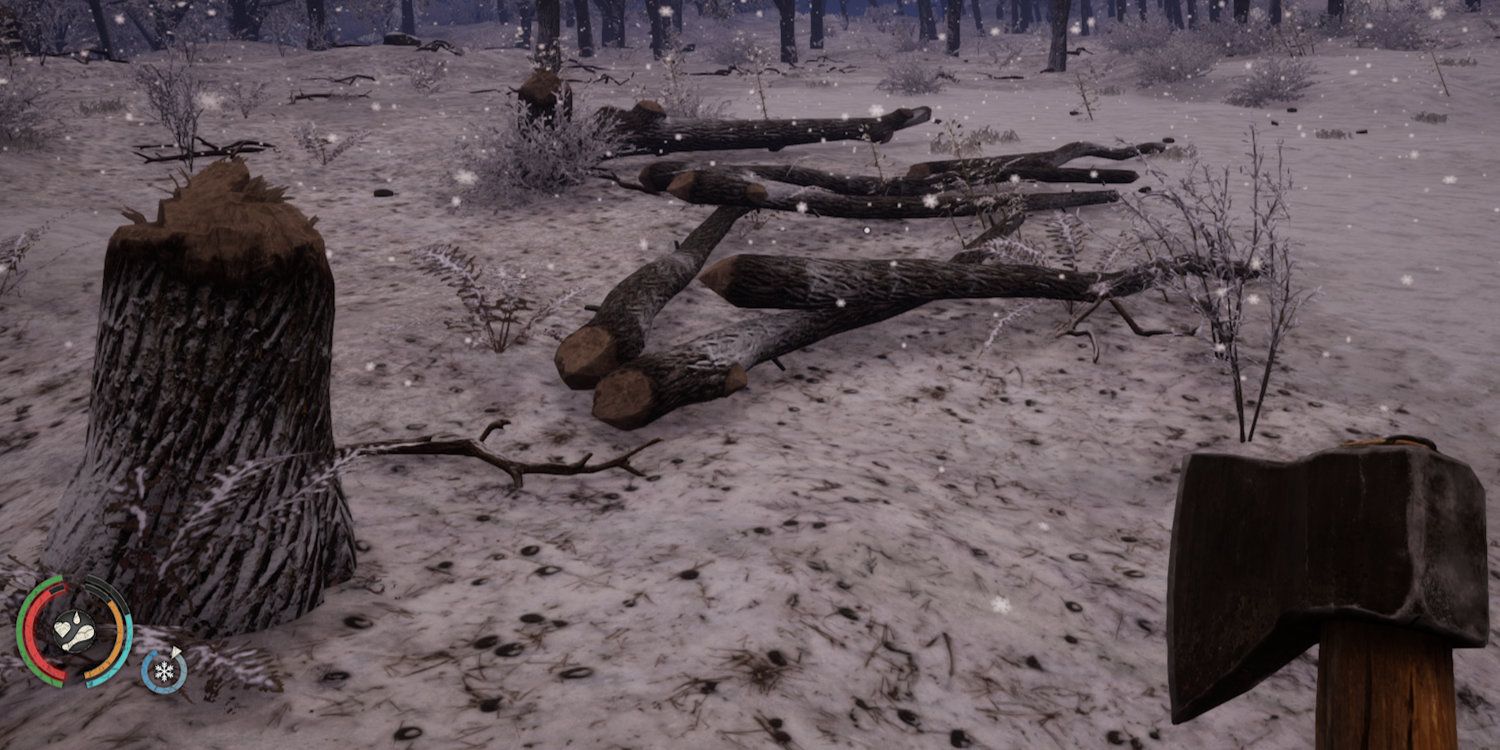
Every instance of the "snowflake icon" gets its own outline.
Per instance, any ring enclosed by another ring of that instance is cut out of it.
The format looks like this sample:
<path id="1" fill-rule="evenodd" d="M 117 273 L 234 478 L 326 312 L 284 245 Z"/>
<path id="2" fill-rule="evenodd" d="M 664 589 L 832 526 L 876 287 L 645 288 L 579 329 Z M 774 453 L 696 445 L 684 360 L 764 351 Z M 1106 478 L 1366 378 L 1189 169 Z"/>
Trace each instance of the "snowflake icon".
<path id="1" fill-rule="evenodd" d="M 163 683 L 169 683 L 175 678 L 175 667 L 169 662 L 162 661 L 155 665 L 153 673 L 156 680 Z"/>

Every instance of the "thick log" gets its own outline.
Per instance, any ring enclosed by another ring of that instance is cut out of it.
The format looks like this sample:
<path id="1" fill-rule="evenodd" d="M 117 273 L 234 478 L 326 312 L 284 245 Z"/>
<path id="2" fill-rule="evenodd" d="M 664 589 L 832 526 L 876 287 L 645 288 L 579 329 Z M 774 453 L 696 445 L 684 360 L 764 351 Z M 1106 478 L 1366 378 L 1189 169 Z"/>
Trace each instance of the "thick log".
<path id="1" fill-rule="evenodd" d="M 827 310 L 794 311 L 756 317 L 720 329 L 676 347 L 642 356 L 608 374 L 596 387 L 592 414 L 602 421 L 622 430 L 632 430 L 646 425 L 683 406 L 726 397 L 748 385 L 748 370 L 763 362 L 785 355 L 828 337 L 894 317 L 921 305 L 917 303 L 856 308 L 850 307 Z M 965 250 L 949 259 L 954 263 L 980 263 L 988 254 L 983 250 Z M 1001 225 L 1013 232 L 1025 218 L 1023 214 L 1007 216 Z"/>
<path id="2" fill-rule="evenodd" d="M 1073 182 L 1107 184 L 1120 184 L 1136 181 L 1140 176 L 1132 170 L 1022 166 L 981 171 L 972 180 L 955 173 L 943 173 L 919 178 L 899 177 L 887 178 L 871 175 L 852 175 L 793 165 L 731 165 L 703 166 L 683 161 L 661 160 L 649 164 L 640 171 L 639 182 L 650 192 L 664 192 L 678 175 L 688 172 L 718 172 L 732 176 L 746 176 L 793 185 L 821 188 L 837 194 L 853 196 L 922 196 L 962 186 L 1009 182 L 1013 179 L 1043 182 Z"/>
<path id="3" fill-rule="evenodd" d="M 324 587 L 349 579 L 356 564 L 351 519 L 337 475 L 328 473 L 335 456 L 329 394 L 335 286 L 321 238 L 310 220 L 234 158 L 213 163 L 160 203 L 155 221 L 127 211 L 134 223 L 116 229 L 105 254 L 99 326 L 93 368 L 87 437 L 81 464 L 59 501 L 42 559 L 46 568 L 107 579 L 129 600 L 139 622 L 190 628 L 203 637 L 228 636 L 286 623 L 320 604 Z M 241 475 L 229 493 L 215 475 L 265 459 L 272 465 Z"/>
<path id="4" fill-rule="evenodd" d="M 889 142 L 897 131 L 927 122 L 931 116 L 931 108 L 898 109 L 877 118 L 737 120 L 632 117 L 627 111 L 605 106 L 599 115 L 617 118 L 617 131 L 623 142 L 615 156 L 740 149 L 766 149 L 774 151 L 793 145 L 850 140 L 867 140 L 879 143 Z"/>
<path id="5" fill-rule="evenodd" d="M 712 205 L 731 205 L 770 210 L 793 211 L 828 217 L 874 219 L 906 219 L 977 215 L 1005 209 L 1009 201 L 1019 201 L 1023 211 L 1053 210 L 1116 202 L 1120 196 L 1113 190 L 1070 192 L 1024 193 L 1013 191 L 978 193 L 971 191 L 948 191 L 916 197 L 896 196 L 848 196 L 813 187 L 802 187 L 773 182 L 752 182 L 748 177 L 715 170 L 680 173 L 669 185 L 667 192 L 688 203 Z"/>
<path id="6" fill-rule="evenodd" d="M 1035 152 L 965 159 L 938 160 L 918 163 L 911 166 L 906 176 L 910 178 L 921 178 L 943 173 L 955 173 L 966 176 L 983 173 L 987 170 L 999 170 L 1024 166 L 1060 167 L 1069 162 L 1084 157 L 1095 157 L 1118 161 L 1133 158 L 1140 155 L 1162 152 L 1166 145 L 1157 141 L 1130 146 L 1113 148 L 1085 142 L 1072 142 L 1050 151 Z"/>
<path id="7" fill-rule="evenodd" d="M 1157 260 L 1114 272 L 1080 271 L 1023 264 L 978 265 L 926 259 L 892 260 L 848 260 L 742 254 L 723 259 L 702 273 L 700 281 L 737 307 L 808 310 L 918 303 L 943 299 L 1028 298 L 1086 302 L 1131 295 L 1149 288 L 1168 275 L 1201 274 L 1211 271 L 1187 257 Z"/>
<path id="8" fill-rule="evenodd" d="M 720 207 L 670 253 L 664 255 L 641 267 L 613 288 L 601 304 L 591 320 L 565 339 L 557 350 L 554 361 L 561 379 L 572 389 L 590 389 L 617 367 L 636 358 L 643 350 L 654 318 L 671 298 L 687 286 L 738 219 L 751 209 L 741 207 Z"/>

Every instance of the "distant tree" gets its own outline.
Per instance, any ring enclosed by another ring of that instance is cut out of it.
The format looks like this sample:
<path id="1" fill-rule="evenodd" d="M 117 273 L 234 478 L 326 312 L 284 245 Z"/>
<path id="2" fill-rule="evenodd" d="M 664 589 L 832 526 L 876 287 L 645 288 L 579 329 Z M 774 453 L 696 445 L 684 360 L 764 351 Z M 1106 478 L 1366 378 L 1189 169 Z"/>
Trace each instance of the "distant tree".
<path id="1" fill-rule="evenodd" d="M 1163 5 L 1163 10 L 1168 22 L 1178 29 L 1183 29 L 1185 25 L 1182 10 L 1182 0 L 1164 0 Z M 1241 0 L 1236 0 L 1237 4 Z"/>
<path id="2" fill-rule="evenodd" d="M 810 40 L 809 45 L 810 49 L 824 49 L 825 0 L 810 0 Z"/>
<path id="3" fill-rule="evenodd" d="M 506 0 L 495 0 L 495 8 L 496 20 L 501 24 L 509 23 L 510 19 L 510 12 Z"/>
<path id="4" fill-rule="evenodd" d="M 228 0 L 228 8 L 229 12 L 227 22 L 229 34 L 233 38 L 251 41 L 259 41 L 261 34 L 261 28 L 267 15 L 279 3 L 262 0 Z"/>
<path id="5" fill-rule="evenodd" d="M 561 31 L 561 7 L 560 0 L 537 0 L 536 10 L 537 20 L 537 43 L 535 53 L 535 58 L 538 66 L 553 72 L 560 71 L 562 59 L 560 43 Z"/>
<path id="6" fill-rule="evenodd" d="M 1049 15 L 1051 27 L 1051 42 L 1049 52 L 1048 65 L 1050 71 L 1057 72 L 1065 72 L 1067 59 L 1068 23 L 1070 8 L 1070 0 L 1051 0 Z"/>
<path id="7" fill-rule="evenodd" d="M 946 0 L 945 7 L 946 35 L 946 50 L 949 55 L 955 56 L 959 55 L 962 20 L 963 0 Z"/>
<path id="8" fill-rule="evenodd" d="M 982 18 L 980 0 L 971 0 L 971 10 L 973 17 L 974 23 L 977 33 L 983 35 L 985 31 Z"/>
<path id="9" fill-rule="evenodd" d="M 590 16 L 588 0 L 574 0 L 573 3 L 578 43 L 578 54 L 580 58 L 587 58 L 592 57 L 594 52 L 592 34 L 592 26 Z"/>
<path id="10" fill-rule="evenodd" d="M 1079 15 L 1080 21 L 1080 36 L 1088 36 L 1091 34 L 1091 22 L 1093 15 L 1092 0 L 1080 0 L 1080 11 Z"/>
<path id="11" fill-rule="evenodd" d="M 660 59 L 665 55 L 669 45 L 668 37 L 671 29 L 671 25 L 667 15 L 670 11 L 670 5 L 664 0 L 646 0 L 646 6 L 648 17 L 651 42 L 650 45 L 655 58 Z"/>
<path id="12" fill-rule="evenodd" d="M 795 64 L 798 59 L 795 32 L 795 22 L 796 4 L 795 0 L 773 0 L 779 14 L 780 40 L 780 62 L 787 64 Z"/>
<path id="13" fill-rule="evenodd" d="M 1233 0 L 1233 15 L 1235 20 L 1240 23 L 1247 23 L 1249 18 L 1250 0 Z M 1341 3 L 1343 0 L 1336 0 Z M 1330 0 L 1330 5 L 1334 0 Z"/>
<path id="14" fill-rule="evenodd" d="M 1281 24 L 1284 13 L 1282 0 L 1269 0 L 1267 11 L 1270 23 L 1274 25 L 1279 25 Z"/>
<path id="15" fill-rule="evenodd" d="M 599 10 L 601 27 L 600 34 L 600 44 L 605 47 L 612 46 L 623 48 L 625 43 L 625 0 L 594 0 Z"/>
<path id="16" fill-rule="evenodd" d="M 1189 28 L 1196 28 L 1198 15 L 1197 6 L 1197 0 L 1183 0 L 1185 7 L 1185 17 L 1186 23 Z M 1273 3 L 1278 0 L 1272 0 Z"/>
<path id="17" fill-rule="evenodd" d="M 332 44 L 332 31 L 327 22 L 327 18 L 325 0 L 307 0 L 306 4 L 309 26 L 306 43 L 307 49 L 312 50 L 325 50 Z"/>
<path id="18" fill-rule="evenodd" d="M 1345 12 L 1345 4 L 1344 0 L 1328 0 L 1326 12 L 1327 16 L 1334 19 L 1342 19 Z"/>
<path id="19" fill-rule="evenodd" d="M 919 27 L 919 38 L 923 41 L 933 41 L 937 39 L 937 29 L 933 5 L 933 0 L 917 0 Z"/>
<path id="20" fill-rule="evenodd" d="M 400 0 L 400 32 L 410 35 L 415 35 L 416 31 L 414 0 Z"/>
<path id="21" fill-rule="evenodd" d="M 109 26 L 103 11 L 101 0 L 88 0 L 91 15 L 93 19 L 101 48 L 104 50 L 109 59 L 117 59 L 117 53 L 112 43 Z"/>

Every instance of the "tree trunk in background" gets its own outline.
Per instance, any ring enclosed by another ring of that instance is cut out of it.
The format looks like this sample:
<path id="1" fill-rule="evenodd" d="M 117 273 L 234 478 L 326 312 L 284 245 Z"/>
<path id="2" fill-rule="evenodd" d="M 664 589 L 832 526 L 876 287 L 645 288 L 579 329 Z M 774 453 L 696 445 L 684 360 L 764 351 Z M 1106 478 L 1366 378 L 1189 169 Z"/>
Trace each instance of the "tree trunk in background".
<path id="1" fill-rule="evenodd" d="M 1326 12 L 1327 16 L 1334 19 L 1342 19 L 1345 11 L 1345 4 L 1344 0 L 1328 0 Z"/>
<path id="2" fill-rule="evenodd" d="M 684 5 L 683 0 L 670 0 L 671 6 L 673 11 L 672 24 L 675 31 L 679 34 L 683 31 L 684 17 Z"/>
<path id="3" fill-rule="evenodd" d="M 1247 23 L 1248 21 L 1250 6 L 1249 0 L 1233 0 L 1233 14 L 1236 21 L 1240 23 Z"/>
<path id="4" fill-rule="evenodd" d="M 327 23 L 327 18 L 325 0 L 307 0 L 306 4 L 309 27 L 306 44 L 308 50 L 325 50 L 331 46 L 331 30 Z"/>
<path id="5" fill-rule="evenodd" d="M 1271 24 L 1280 26 L 1284 13 L 1282 0 L 1269 0 L 1267 13 Z"/>
<path id="6" fill-rule="evenodd" d="M 1182 13 L 1181 0 L 1164 0 L 1163 10 L 1167 19 L 1175 28 L 1180 29 L 1184 28 L 1184 23 Z"/>
<path id="7" fill-rule="evenodd" d="M 980 0 L 971 0 L 971 11 L 973 15 L 974 22 L 977 33 L 982 37 L 985 32 L 981 11 Z"/>
<path id="8" fill-rule="evenodd" d="M 496 18 L 499 23 L 506 24 L 510 23 L 510 12 L 505 0 L 495 0 L 495 6 Z"/>
<path id="9" fill-rule="evenodd" d="M 536 12 L 535 0 L 518 0 L 516 7 L 519 33 L 515 45 L 516 47 L 528 50 L 528 56 L 533 48 L 532 27 Z"/>
<path id="10" fill-rule="evenodd" d="M 810 49 L 824 49 L 824 29 L 826 0 L 810 0 Z"/>
<path id="11" fill-rule="evenodd" d="M 1183 0 L 1185 5 L 1185 22 L 1189 28 L 1196 28 L 1198 16 L 1197 4 L 1197 0 Z"/>
<path id="12" fill-rule="evenodd" d="M 849 24 L 848 0 L 839 0 L 839 7 L 842 23 L 842 28 L 847 31 Z"/>
<path id="13" fill-rule="evenodd" d="M 84 457 L 59 502 L 42 559 L 48 569 L 106 579 L 128 599 L 139 622 L 190 628 L 197 636 L 215 638 L 260 630 L 293 620 L 321 603 L 323 588 L 350 579 L 356 562 L 351 517 L 336 473 L 329 390 L 335 301 L 333 280 L 322 239 L 305 216 L 236 160 L 215 162 L 162 202 L 154 223 L 131 211 L 134 223 L 115 230 L 106 252 Z"/>
<path id="14" fill-rule="evenodd" d="M 1049 69 L 1054 72 L 1065 72 L 1067 60 L 1068 22 L 1070 7 L 1070 0 L 1051 0 L 1050 10 L 1051 38 L 1048 61 Z"/>
<path id="15" fill-rule="evenodd" d="M 592 28 L 588 0 L 574 0 L 574 12 L 576 19 L 576 24 L 578 44 L 578 53 L 580 58 L 587 58 L 592 57 L 594 52 L 592 34 Z"/>
<path id="16" fill-rule="evenodd" d="M 1089 36 L 1092 30 L 1092 26 L 1091 22 L 1093 18 L 1092 0 L 1080 0 L 1080 36 Z"/>
<path id="17" fill-rule="evenodd" d="M 561 31 L 561 0 L 537 0 L 537 43 L 535 52 L 537 65 L 553 72 L 560 70 L 562 58 L 560 45 Z"/>
<path id="18" fill-rule="evenodd" d="M 955 56 L 959 54 L 961 35 L 963 0 L 946 0 L 945 7 L 946 35 L 946 50 L 948 55 Z"/>
<path id="19" fill-rule="evenodd" d="M 414 0 L 401 0 L 400 5 L 400 31 L 409 35 L 415 36 L 416 32 Z"/>
<path id="20" fill-rule="evenodd" d="M 236 39 L 248 41 L 258 41 L 260 37 L 260 31 L 263 19 L 250 8 L 249 0 L 229 0 L 229 11 L 228 28 L 230 36 Z"/>
<path id="21" fill-rule="evenodd" d="M 795 64 L 798 59 L 795 32 L 795 17 L 796 7 L 795 0 L 774 0 L 779 16 L 780 40 L 780 62 L 787 64 Z"/>
<path id="22" fill-rule="evenodd" d="M 95 26 L 96 33 L 99 39 L 100 48 L 104 51 L 109 59 L 116 59 L 117 55 L 111 40 L 109 25 L 102 7 L 102 0 L 88 0 L 88 4 Z"/>
<path id="23" fill-rule="evenodd" d="M 595 0 L 595 4 L 599 12 L 600 22 L 600 47 L 607 47 L 612 45 L 619 46 L 619 40 L 622 35 L 616 22 L 615 5 L 623 0 Z"/>
<path id="24" fill-rule="evenodd" d="M 660 59 L 664 56 L 668 43 L 668 35 L 670 27 L 670 20 L 663 15 L 662 11 L 669 7 L 664 0 L 646 0 L 650 35 L 650 45 L 654 59 Z"/>
<path id="25" fill-rule="evenodd" d="M 919 38 L 923 41 L 932 41 L 937 39 L 937 29 L 933 6 L 933 0 L 917 0 L 919 27 Z"/>
<path id="26" fill-rule="evenodd" d="M 1142 22 L 1147 20 L 1147 0 L 1137 0 L 1139 14 L 1139 18 Z"/>

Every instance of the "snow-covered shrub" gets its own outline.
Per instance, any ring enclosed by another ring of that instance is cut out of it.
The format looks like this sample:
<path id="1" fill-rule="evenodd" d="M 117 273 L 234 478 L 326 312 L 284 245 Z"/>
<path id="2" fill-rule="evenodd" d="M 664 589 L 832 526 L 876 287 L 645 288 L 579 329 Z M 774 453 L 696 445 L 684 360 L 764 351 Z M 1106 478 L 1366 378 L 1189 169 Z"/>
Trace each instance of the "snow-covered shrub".
<path id="1" fill-rule="evenodd" d="M 1320 139 L 1353 139 L 1353 134 L 1346 130 L 1335 128 L 1323 129 L 1325 128 L 1319 128 L 1314 131 L 1314 137 Z"/>
<path id="2" fill-rule="evenodd" d="M 926 45 L 920 38 L 918 23 L 913 19 L 893 17 L 880 14 L 877 18 L 876 24 L 878 29 L 892 38 L 891 48 L 894 52 L 901 53 L 915 52 L 924 49 Z"/>
<path id="3" fill-rule="evenodd" d="M 663 58 L 663 62 L 667 75 L 667 84 L 654 94 L 655 100 L 662 105 L 666 113 L 671 116 L 692 119 L 714 118 L 721 117 L 729 105 L 728 101 L 720 100 L 712 103 L 705 98 L 702 86 L 696 83 L 683 68 L 683 59 L 681 54 L 674 51 Z"/>
<path id="4" fill-rule="evenodd" d="M 411 261 L 424 273 L 440 280 L 454 291 L 466 311 L 464 319 L 446 321 L 447 328 L 463 332 L 467 346 L 485 348 L 501 354 L 514 344 L 524 344 L 531 336 L 538 323 L 552 315 L 561 305 L 579 293 L 578 289 L 569 290 L 549 302 L 538 304 L 533 295 L 534 280 L 531 273 L 504 268 L 484 269 L 475 258 L 454 245 L 438 243 L 411 250 Z"/>
<path id="5" fill-rule="evenodd" d="M 1389 50 L 1421 50 L 1427 47 L 1428 41 L 1423 29 L 1424 15 L 1417 9 L 1409 8 L 1384 11 L 1368 10 L 1359 18 L 1355 20 L 1355 38 L 1357 46 Z"/>
<path id="6" fill-rule="evenodd" d="M 225 95 L 241 114 L 245 120 L 263 103 L 269 83 L 263 81 L 253 82 L 240 79 L 233 82 L 226 90 Z"/>
<path id="7" fill-rule="evenodd" d="M 910 56 L 899 59 L 888 67 L 886 76 L 877 85 L 877 89 L 890 93 L 909 95 L 935 94 L 941 92 L 947 81 L 952 80 L 953 76 L 939 67 L 935 68 L 919 57 Z"/>
<path id="8" fill-rule="evenodd" d="M 1448 120 L 1448 114 L 1442 114 L 1422 111 L 1412 116 L 1415 121 L 1430 124 L 1445 124 Z"/>
<path id="9" fill-rule="evenodd" d="M 705 33 L 705 38 L 699 43 L 698 48 L 708 50 L 709 60 L 722 67 L 735 67 L 751 72 L 765 66 L 773 57 L 769 49 L 759 43 L 753 36 L 742 30 L 735 30 L 724 28 Z"/>
<path id="10" fill-rule="evenodd" d="M 83 34 L 89 33 L 87 5 L 66 0 L 13 0 L 5 4 L 15 13 L 18 22 L 16 30 L 21 48 L 31 53 L 61 54 L 76 48 L 76 42 L 80 41 Z"/>
<path id="11" fill-rule="evenodd" d="M 3 303 L 5 297 L 15 290 L 26 275 L 25 258 L 51 225 L 28 229 L 10 238 L 0 239 L 0 303 Z"/>
<path id="12" fill-rule="evenodd" d="M 1466 67 L 1471 67 L 1479 65 L 1477 59 L 1471 56 L 1467 56 L 1462 58 L 1444 57 L 1438 58 L 1438 64 L 1443 66 Z"/>
<path id="13" fill-rule="evenodd" d="M 1219 50 L 1211 44 L 1187 34 L 1173 34 L 1165 43 L 1157 47 L 1141 50 L 1134 55 L 1138 83 L 1142 86 L 1179 82 L 1203 75 L 1210 71 L 1220 56 Z"/>
<path id="14" fill-rule="evenodd" d="M 122 98 L 117 96 L 109 98 L 103 98 L 90 101 L 80 101 L 77 105 L 78 112 L 87 117 L 117 113 L 125 110 L 126 106 Z"/>
<path id="15" fill-rule="evenodd" d="M 1008 130 L 1003 133 L 988 125 L 976 129 L 965 131 L 961 123 L 955 123 L 951 128 L 940 132 L 930 140 L 930 152 L 936 154 L 947 154 L 959 158 L 970 158 L 982 154 L 982 146 L 1004 142 L 1008 134 L 1012 140 L 1018 139 L 1013 130 Z"/>
<path id="16" fill-rule="evenodd" d="M 174 145 L 190 156 L 199 128 L 199 121 L 205 109 L 202 83 L 192 68 L 174 59 L 170 59 L 163 65 L 143 64 L 135 68 L 134 73 L 136 84 L 145 96 L 159 123 L 169 131 Z M 193 159 L 187 158 L 188 169 L 192 169 Z"/>
<path id="17" fill-rule="evenodd" d="M 1124 23 L 1112 24 L 1108 26 L 1106 32 L 1100 35 L 1101 42 L 1106 48 L 1125 54 L 1131 54 L 1160 48 L 1174 35 L 1174 28 L 1160 16 L 1147 21 L 1131 20 Z"/>
<path id="18" fill-rule="evenodd" d="M 364 131 L 355 131 L 348 134 L 320 133 L 314 123 L 304 122 L 297 127 L 296 135 L 299 145 L 311 156 L 317 159 L 322 166 L 326 166 L 346 151 L 361 142 L 368 133 Z"/>
<path id="19" fill-rule="evenodd" d="M 1254 63 L 1249 75 L 1231 91 L 1225 101 L 1231 105 L 1248 107 L 1261 107 L 1270 102 L 1296 102 L 1313 83 L 1312 78 L 1316 71 L 1312 64 L 1301 58 L 1272 58 Z"/>
<path id="20" fill-rule="evenodd" d="M 519 102 L 512 102 L 497 113 L 493 120 L 480 126 L 476 135 L 466 140 L 466 147 L 460 154 L 456 178 L 471 201 L 495 208 L 521 205 L 541 197 L 555 195 L 588 179 L 596 166 L 613 152 L 620 141 L 610 120 L 581 114 L 585 108 L 576 107 L 577 116 L 549 121 L 533 119 Z"/>
<path id="21" fill-rule="evenodd" d="M 412 87 L 424 93 L 433 93 L 440 89 L 447 74 L 447 61 L 434 56 L 418 56 L 406 62 L 398 70 L 406 75 Z"/>
<path id="22" fill-rule="evenodd" d="M 47 139 L 47 101 L 42 84 L 24 67 L 0 69 L 0 151 L 40 148 Z"/>
<path id="23" fill-rule="evenodd" d="M 1132 234 L 1153 259 L 1187 259 L 1200 270 L 1192 275 L 1173 273 L 1164 278 L 1201 318 L 1208 333 L 1213 354 L 1226 368 L 1242 443 L 1253 439 L 1268 394 L 1271 377 L 1302 305 L 1316 293 L 1302 286 L 1297 264 L 1300 254 L 1287 229 L 1293 184 L 1279 147 L 1268 154 L 1250 129 L 1248 162 L 1235 169 L 1205 165 L 1193 157 L 1182 176 L 1170 177 L 1148 162 L 1148 172 L 1158 183 L 1150 193 L 1127 194 L 1122 203 L 1133 217 Z M 1254 378 L 1250 372 L 1258 364 L 1261 371 Z M 1245 384 L 1258 384 L 1258 392 Z"/>
<path id="24" fill-rule="evenodd" d="M 1223 22 L 1219 23 L 1199 23 L 1197 29 L 1191 33 L 1215 46 L 1223 55 L 1232 57 L 1260 54 L 1274 47 L 1278 40 L 1276 27 L 1263 19 L 1252 18 L 1248 23 Z"/>

